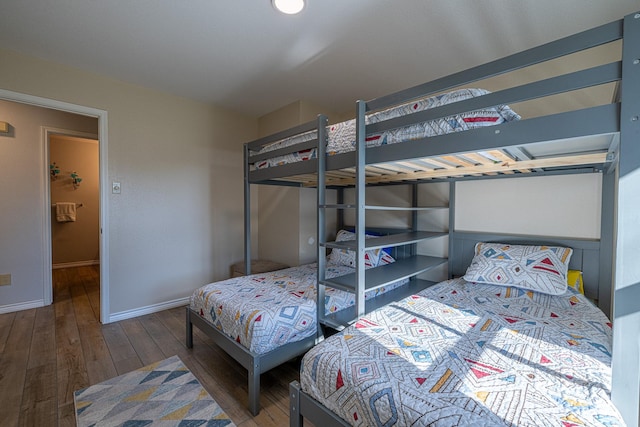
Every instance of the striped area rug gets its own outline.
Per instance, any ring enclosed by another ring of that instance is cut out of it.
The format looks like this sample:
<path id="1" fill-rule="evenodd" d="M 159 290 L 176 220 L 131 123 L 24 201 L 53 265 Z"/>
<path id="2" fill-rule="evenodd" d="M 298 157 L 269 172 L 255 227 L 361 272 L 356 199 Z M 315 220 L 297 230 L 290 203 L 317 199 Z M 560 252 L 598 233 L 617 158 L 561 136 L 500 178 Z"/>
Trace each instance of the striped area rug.
<path id="1" fill-rule="evenodd" d="M 74 398 L 77 426 L 82 427 L 96 427 L 119 426 L 131 427 L 154 426 L 184 426 L 231 427 L 235 425 L 182 362 L 177 355 L 164 360 L 75 392 Z"/>

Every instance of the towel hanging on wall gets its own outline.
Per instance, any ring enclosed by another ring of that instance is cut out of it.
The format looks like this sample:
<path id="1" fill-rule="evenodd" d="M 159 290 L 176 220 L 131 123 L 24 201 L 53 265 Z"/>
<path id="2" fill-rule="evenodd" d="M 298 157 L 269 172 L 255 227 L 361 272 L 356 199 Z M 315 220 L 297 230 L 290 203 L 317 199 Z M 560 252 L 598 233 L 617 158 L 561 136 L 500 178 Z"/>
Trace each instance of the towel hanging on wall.
<path id="1" fill-rule="evenodd" d="M 72 202 L 56 202 L 56 220 L 59 222 L 72 222 L 76 221 L 76 204 Z"/>

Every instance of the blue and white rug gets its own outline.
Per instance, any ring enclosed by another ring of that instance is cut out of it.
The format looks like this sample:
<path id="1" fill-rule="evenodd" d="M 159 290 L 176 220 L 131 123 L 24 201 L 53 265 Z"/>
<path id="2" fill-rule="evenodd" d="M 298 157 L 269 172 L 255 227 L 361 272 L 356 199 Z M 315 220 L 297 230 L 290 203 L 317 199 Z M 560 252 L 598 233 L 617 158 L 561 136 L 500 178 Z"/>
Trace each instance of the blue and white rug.
<path id="1" fill-rule="evenodd" d="M 182 362 L 178 356 L 174 356 L 120 376 L 75 392 L 74 398 L 77 426 L 82 427 L 103 427 L 112 426 L 135 427 L 149 426 L 214 427 L 235 427 L 235 425 Z"/>

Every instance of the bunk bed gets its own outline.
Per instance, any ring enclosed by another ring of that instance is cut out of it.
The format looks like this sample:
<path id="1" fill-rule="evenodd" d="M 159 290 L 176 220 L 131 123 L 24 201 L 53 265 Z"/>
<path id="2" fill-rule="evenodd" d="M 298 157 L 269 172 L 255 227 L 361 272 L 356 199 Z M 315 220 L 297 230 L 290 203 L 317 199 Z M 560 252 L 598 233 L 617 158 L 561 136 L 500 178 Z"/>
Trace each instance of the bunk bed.
<path id="1" fill-rule="evenodd" d="M 409 139 L 379 144 L 367 141 L 384 141 L 387 133 L 425 123 L 459 117 L 484 109 L 501 109 L 508 105 L 602 85 L 617 86 L 621 79 L 622 60 L 488 93 L 481 91 L 463 100 L 434 106 L 407 114 L 385 114 L 389 110 L 412 106 L 416 99 L 429 99 L 466 88 L 480 80 L 547 61 L 621 39 L 624 25 L 619 21 L 428 83 L 368 102 L 358 101 L 356 119 L 339 125 L 338 133 L 345 132 L 355 135 L 354 143 L 335 150 L 331 147 L 332 129 L 321 114 L 317 120 L 245 144 L 245 271 L 251 275 L 251 184 L 261 184 L 317 188 L 318 206 L 316 303 L 317 335 L 284 344 L 264 354 L 255 353 L 225 334 L 191 307 L 187 308 L 187 346 L 192 347 L 192 324 L 201 329 L 249 371 L 249 408 L 254 415 L 259 411 L 259 377 L 261 373 L 308 350 L 322 337 L 321 324 L 339 330 L 353 324 L 354 320 L 378 307 L 420 292 L 435 284 L 415 279 L 418 275 L 444 262 L 448 262 L 450 276 L 463 274 L 468 259 L 469 244 L 462 243 L 455 230 L 455 206 L 449 206 L 449 230 L 439 233 L 418 230 L 414 219 L 407 229 L 374 239 L 365 239 L 366 211 L 402 209 L 414 213 L 433 207 L 419 205 L 414 198 L 410 207 L 372 206 L 365 204 L 366 186 L 415 185 L 425 182 L 451 182 L 450 201 L 455 199 L 455 182 L 462 180 L 588 173 L 602 174 L 602 213 L 601 238 L 597 241 L 566 240 L 589 283 L 585 290 L 586 297 L 594 301 L 606 315 L 610 315 L 614 238 L 614 203 L 620 134 L 620 100 L 615 96 L 600 105 L 522 120 L 508 112 L 509 120 L 496 121 L 495 125 L 434 134 L 412 135 Z M 294 425 L 306 417 L 316 424 L 341 422 L 335 415 L 296 383 L 292 385 L 291 421 Z M 326 211 L 353 211 L 355 239 L 347 241 L 327 241 L 334 230 L 326 230 Z M 353 311 L 343 317 L 327 315 L 324 304 L 328 291 L 341 290 L 354 293 Z M 355 254 L 354 272 L 339 276 L 327 276 L 327 251 L 352 250 Z M 442 236 L 449 237 L 449 261 L 416 254 L 416 243 Z M 367 251 L 393 247 L 397 263 L 365 269 Z M 410 284 L 367 303 L 366 293 L 408 277 Z M 557 242 L 563 239 L 504 236 L 506 241 Z M 338 204 L 327 204 L 326 194 L 329 189 L 338 191 Z M 345 189 L 352 189 L 355 201 L 345 203 L 342 199 Z M 488 236 L 472 235 L 473 245 Z"/>
<path id="2" fill-rule="evenodd" d="M 414 114 L 370 124 L 366 115 L 422 96 L 434 94 L 623 39 L 633 40 L 639 35 L 640 14 L 633 14 L 615 22 L 372 101 L 357 103 L 355 151 L 327 156 L 320 143 L 317 158 L 253 170 L 255 178 L 291 182 L 293 173 L 301 186 L 318 186 L 320 195 L 326 187 L 355 186 L 355 206 L 337 206 L 356 210 L 356 230 L 366 228 L 365 211 L 374 208 L 364 202 L 367 185 L 449 180 L 453 189 L 459 180 L 580 173 L 602 173 L 602 202 L 600 239 L 590 239 L 462 233 L 449 223 L 449 266 L 452 279 L 367 314 L 360 300 L 356 320 L 349 327 L 316 345 L 302 360 L 301 381 L 290 384 L 290 425 L 299 426 L 306 418 L 316 425 L 482 425 L 549 425 L 626 425 L 611 400 L 612 331 L 608 318 L 612 304 L 617 178 L 620 147 L 625 146 L 635 155 L 639 150 L 629 142 L 637 132 L 637 99 L 640 86 L 637 72 L 638 56 L 630 42 L 623 45 L 621 60 L 513 87 Z M 615 94 L 608 101 L 594 106 L 462 132 L 367 148 L 367 137 L 391 129 L 487 107 L 511 104 L 613 83 Z M 554 244 L 572 252 L 571 267 L 582 271 L 586 283 L 585 296 L 568 291 L 553 295 L 512 282 L 498 286 L 472 283 L 478 278 L 468 272 L 481 254 L 481 242 L 496 242 L 500 248 L 516 244 L 546 248 Z M 450 341 L 437 350 L 415 335 L 429 329 L 440 339 L 448 335 L 467 340 L 458 347 Z M 637 382 L 626 387 L 635 394 L 625 400 L 619 397 L 630 422 L 637 422 Z M 486 335 L 472 333 L 479 321 L 497 321 L 488 314 L 505 314 L 502 324 Z M 366 287 L 367 276 L 359 264 L 354 289 L 359 296 Z M 476 154 L 499 151 L 510 160 L 487 162 Z M 372 245 L 359 234 L 353 247 L 359 255 Z M 433 314 L 437 311 L 459 316 L 451 325 Z M 470 303 L 495 300 L 499 304 L 485 311 Z M 324 281 L 319 267 L 319 296 L 324 285 L 332 286 L 332 280 Z M 278 147 L 279 155 L 298 151 L 295 146 Z M 564 362 L 582 364 L 584 371 L 571 370 Z M 497 384 L 504 381 L 520 385 L 509 390 Z M 342 245 L 320 240 L 320 246 L 336 248 Z M 554 347 L 554 363 L 542 353 Z M 495 389 L 482 389 L 484 377 Z M 319 213 L 327 206 L 319 195 Z M 507 358 L 514 363 L 508 367 L 499 363 Z M 539 390 L 535 381 L 547 382 Z M 413 323 L 423 331 L 409 330 Z M 637 380 L 637 367 L 630 374 Z M 466 344 L 477 339 L 475 348 Z M 575 391 L 572 397 L 562 389 Z M 523 321 L 517 328 L 509 325 Z"/>
<path id="3" fill-rule="evenodd" d="M 259 409 L 260 374 L 309 350 L 324 335 L 322 327 L 342 329 L 363 309 L 356 305 L 367 305 L 369 310 L 419 291 L 432 283 L 415 279 L 416 275 L 448 262 L 445 257 L 417 256 L 405 248 L 408 236 L 413 242 L 446 236 L 446 232 L 418 232 L 408 229 L 376 228 L 360 234 L 372 244 L 356 258 L 354 249 L 359 234 L 338 229 L 336 242 L 326 242 L 325 221 L 320 219 L 318 233 L 320 240 L 317 263 L 256 275 L 251 274 L 250 252 L 245 255 L 247 276 L 208 284 L 193 292 L 186 314 L 186 345 L 192 347 L 192 324 L 204 331 L 248 371 L 249 410 L 255 415 Z M 324 157 L 325 144 L 318 142 L 328 140 L 334 142 L 335 153 L 348 152 L 353 145 L 356 127 L 354 120 L 327 126 L 326 118 L 320 114 L 317 120 L 246 144 L 246 154 L 255 147 L 267 147 L 245 163 L 245 237 L 250 238 L 250 183 L 288 185 L 292 183 L 280 180 L 267 182 L 253 176 L 254 172 L 292 157 L 294 161 L 308 159 L 306 149 L 271 161 L 271 157 L 292 149 L 301 150 L 299 143 L 312 144 L 313 158 Z M 439 134 L 493 125 L 520 118 L 507 106 L 477 108 L 472 112 L 415 126 L 405 127 L 369 139 L 375 145 L 398 143 L 408 138 L 427 137 Z M 370 116 L 370 120 L 401 116 L 484 95 L 486 91 L 478 89 L 463 89 L 409 103 Z M 360 286 L 361 292 L 354 292 L 354 279 L 360 269 L 390 266 L 386 274 L 376 273 L 376 279 L 368 281 L 369 287 Z M 429 210 L 435 207 L 412 207 L 408 210 Z M 324 198 L 325 189 L 321 188 L 318 192 L 320 198 Z M 334 249 L 327 256 L 325 248 Z M 331 286 L 317 286 L 318 281 Z M 251 243 L 247 240 L 245 244 L 248 249 Z"/>

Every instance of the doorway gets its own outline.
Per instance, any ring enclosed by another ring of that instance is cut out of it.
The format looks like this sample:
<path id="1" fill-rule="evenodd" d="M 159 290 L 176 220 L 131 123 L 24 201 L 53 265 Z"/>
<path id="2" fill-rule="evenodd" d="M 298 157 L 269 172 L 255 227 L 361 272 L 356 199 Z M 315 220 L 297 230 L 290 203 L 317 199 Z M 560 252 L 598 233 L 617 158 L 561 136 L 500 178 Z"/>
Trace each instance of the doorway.
<path id="1" fill-rule="evenodd" d="M 100 263 L 99 236 L 99 141 L 96 134 L 92 134 L 59 129 L 45 128 L 48 149 L 49 179 L 49 195 L 52 207 L 50 226 L 52 262 L 52 293 L 54 302 L 61 293 L 68 294 L 69 289 L 59 289 L 72 283 L 64 277 L 90 277 L 92 307 L 99 322 L 99 267 Z"/>
<path id="2" fill-rule="evenodd" d="M 106 184 L 108 177 L 107 154 L 108 150 L 107 111 L 45 98 L 38 97 L 0 89 L 0 99 L 12 102 L 73 114 L 87 118 L 97 119 L 97 135 L 92 136 L 99 141 L 99 182 L 98 186 L 99 200 L 98 206 L 99 214 L 99 260 L 100 266 L 99 279 L 100 321 L 104 324 L 110 322 L 109 294 L 109 284 L 108 195 Z M 55 133 L 43 126 L 40 139 L 41 154 L 39 162 L 41 173 L 41 187 L 39 194 L 32 197 L 39 197 L 41 209 L 39 209 L 44 232 L 40 244 L 36 243 L 41 254 L 38 258 L 44 260 L 40 265 L 42 281 L 42 300 L 41 305 L 49 305 L 52 301 L 52 275 L 51 222 L 53 211 L 49 188 L 50 180 L 48 150 L 49 133 Z M 23 268 L 22 264 L 16 264 L 16 268 Z M 16 135 L 25 134 L 20 128 L 21 133 Z M 21 304 L 27 308 L 26 304 Z"/>

